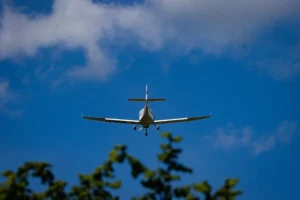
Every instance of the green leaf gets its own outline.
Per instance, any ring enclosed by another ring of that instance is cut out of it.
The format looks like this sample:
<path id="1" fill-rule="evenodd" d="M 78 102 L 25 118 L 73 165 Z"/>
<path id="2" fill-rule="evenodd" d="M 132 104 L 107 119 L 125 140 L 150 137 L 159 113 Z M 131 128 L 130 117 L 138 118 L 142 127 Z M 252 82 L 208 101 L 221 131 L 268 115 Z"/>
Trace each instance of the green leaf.
<path id="1" fill-rule="evenodd" d="M 131 173 L 134 178 L 136 178 L 142 173 L 146 171 L 144 170 L 147 170 L 145 166 L 138 160 L 131 156 L 128 156 L 128 162 L 130 163 L 131 167 Z"/>
<path id="2" fill-rule="evenodd" d="M 95 174 L 101 173 L 103 170 L 103 166 L 98 166 L 100 167 L 97 167 L 94 171 Z"/>
<path id="3" fill-rule="evenodd" d="M 211 189 L 211 186 L 205 181 L 203 182 L 198 184 L 194 184 L 194 190 L 198 192 L 209 193 Z"/>
<path id="4" fill-rule="evenodd" d="M 162 138 L 170 138 L 171 137 L 171 133 L 169 132 L 165 132 L 160 135 Z"/>
<path id="5" fill-rule="evenodd" d="M 118 149 L 116 149 L 112 150 L 109 154 L 109 160 L 113 162 L 115 162 L 117 159 L 118 153 Z"/>
<path id="6" fill-rule="evenodd" d="M 161 144 L 160 147 L 161 145 L 161 149 L 166 150 L 170 148 L 170 145 L 168 144 Z"/>
<path id="7" fill-rule="evenodd" d="M 156 156 L 158 157 L 158 159 L 163 162 L 165 162 L 166 158 L 167 160 L 168 155 L 166 154 L 160 154 Z"/>
<path id="8" fill-rule="evenodd" d="M 127 147 L 128 146 L 124 145 L 118 144 L 120 145 L 115 145 L 114 149 L 116 150 L 120 150 L 123 151 L 127 149 Z"/>
<path id="9" fill-rule="evenodd" d="M 111 160 L 107 161 L 103 164 L 103 169 L 108 172 L 114 171 L 112 165 L 113 164 Z"/>
<path id="10" fill-rule="evenodd" d="M 237 179 L 227 179 L 226 181 L 226 185 L 227 185 L 231 188 L 235 186 L 237 185 L 235 184 L 237 184 L 239 180 Z"/>
<path id="11" fill-rule="evenodd" d="M 187 197 L 190 193 L 191 186 L 189 185 L 188 185 L 184 187 L 180 187 L 174 188 L 174 193 L 176 197 Z"/>
<path id="12" fill-rule="evenodd" d="M 11 170 L 6 170 L 8 171 L 5 171 L 1 174 L 6 177 L 14 176 L 14 172 Z"/>
<path id="13" fill-rule="evenodd" d="M 186 196 L 186 200 L 197 200 L 198 198 L 191 194 L 188 194 L 187 198 Z"/>
<path id="14" fill-rule="evenodd" d="M 146 170 L 145 174 L 144 175 L 145 178 L 153 178 L 155 176 L 155 172 L 150 170 Z"/>
<path id="15" fill-rule="evenodd" d="M 183 138 L 180 136 L 176 136 L 178 137 L 174 137 L 173 140 L 175 143 L 180 143 L 181 142 Z"/>
<path id="16" fill-rule="evenodd" d="M 111 183 L 110 182 L 110 187 L 114 189 L 119 189 L 121 187 L 122 183 L 123 182 L 119 180 Z"/>
<path id="17" fill-rule="evenodd" d="M 237 196 L 242 194 L 243 192 L 240 190 L 236 191 L 231 192 L 232 196 Z"/>

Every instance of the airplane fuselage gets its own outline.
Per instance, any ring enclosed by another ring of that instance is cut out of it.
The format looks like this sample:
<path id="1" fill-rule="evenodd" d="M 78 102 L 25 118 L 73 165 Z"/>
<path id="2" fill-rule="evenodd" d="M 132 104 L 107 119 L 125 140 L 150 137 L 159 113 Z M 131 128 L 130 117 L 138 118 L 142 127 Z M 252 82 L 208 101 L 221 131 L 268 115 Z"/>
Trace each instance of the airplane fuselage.
<path id="1" fill-rule="evenodd" d="M 153 112 L 149 107 L 147 103 L 139 112 L 139 124 L 145 128 L 149 128 L 150 125 L 154 124 L 154 114 Z"/>

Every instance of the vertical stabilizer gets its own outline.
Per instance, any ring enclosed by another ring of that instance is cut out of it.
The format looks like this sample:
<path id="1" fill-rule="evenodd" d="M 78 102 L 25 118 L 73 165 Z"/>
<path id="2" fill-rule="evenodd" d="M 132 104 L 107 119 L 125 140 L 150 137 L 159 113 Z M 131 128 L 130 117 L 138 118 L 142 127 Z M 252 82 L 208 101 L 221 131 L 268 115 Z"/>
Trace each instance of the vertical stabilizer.
<path id="1" fill-rule="evenodd" d="M 146 83 L 146 95 L 145 97 L 146 101 L 146 105 L 148 102 L 148 85 Z"/>

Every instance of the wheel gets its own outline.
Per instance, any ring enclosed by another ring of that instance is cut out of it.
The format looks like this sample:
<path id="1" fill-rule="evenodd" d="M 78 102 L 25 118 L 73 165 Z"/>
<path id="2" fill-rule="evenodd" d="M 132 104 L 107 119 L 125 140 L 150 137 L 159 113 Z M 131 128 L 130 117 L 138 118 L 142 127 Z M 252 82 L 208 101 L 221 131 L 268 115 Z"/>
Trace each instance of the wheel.
<path id="1" fill-rule="evenodd" d="M 149 134 L 146 132 L 145 135 L 146 136 Z"/>

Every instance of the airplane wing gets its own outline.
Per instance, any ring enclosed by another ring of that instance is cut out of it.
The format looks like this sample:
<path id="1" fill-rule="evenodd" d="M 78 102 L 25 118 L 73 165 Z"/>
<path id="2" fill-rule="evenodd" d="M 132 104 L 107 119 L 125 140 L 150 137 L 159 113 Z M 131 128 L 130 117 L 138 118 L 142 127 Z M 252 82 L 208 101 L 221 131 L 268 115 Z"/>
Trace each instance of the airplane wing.
<path id="1" fill-rule="evenodd" d="M 187 122 L 196 120 L 200 120 L 205 119 L 211 117 L 211 115 L 207 115 L 209 116 L 203 116 L 193 117 L 179 118 L 171 119 L 155 120 L 154 123 L 157 124 L 163 124 L 172 123 Z"/>
<path id="2" fill-rule="evenodd" d="M 84 118 L 89 120 L 93 120 L 103 122 L 119 123 L 130 124 L 136 124 L 140 122 L 137 120 L 121 119 L 108 118 L 98 117 L 82 116 Z"/>

